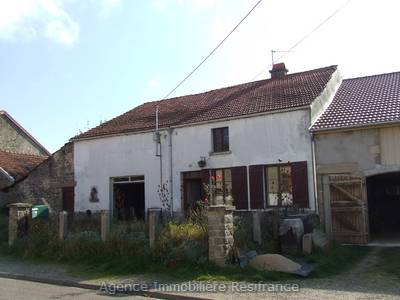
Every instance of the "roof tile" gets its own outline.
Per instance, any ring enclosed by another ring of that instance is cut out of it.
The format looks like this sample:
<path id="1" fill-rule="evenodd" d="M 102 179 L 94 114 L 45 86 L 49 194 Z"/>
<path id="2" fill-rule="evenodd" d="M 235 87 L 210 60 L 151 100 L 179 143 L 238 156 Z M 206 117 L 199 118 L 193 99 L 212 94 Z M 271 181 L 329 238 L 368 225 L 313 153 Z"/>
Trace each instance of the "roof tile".
<path id="1" fill-rule="evenodd" d="M 314 99 L 319 96 L 338 66 L 331 66 L 314 70 L 286 75 L 284 78 L 262 80 L 214 90 L 203 93 L 173 98 L 164 100 L 145 103 L 76 137 L 74 139 L 98 137 L 108 135 L 147 130 L 155 128 L 155 115 L 156 107 L 159 106 L 159 124 L 161 128 L 227 118 L 272 111 L 299 107 L 311 104 Z"/>
<path id="2" fill-rule="evenodd" d="M 40 156 L 24 154 L 8 152 L 6 151 L 0 150 L 0 167 L 4 169 L 7 173 L 13 177 L 14 179 L 19 180 L 28 175 L 30 171 L 31 171 L 38 165 L 46 159 L 47 159 L 47 156 Z"/>
<path id="3" fill-rule="evenodd" d="M 350 79 L 343 80 L 343 81 L 330 105 L 317 121 L 316 121 L 310 130 L 315 131 L 351 127 L 366 126 L 379 123 L 394 122 L 400 122 L 400 71 L 394 73 L 390 73 Z"/>

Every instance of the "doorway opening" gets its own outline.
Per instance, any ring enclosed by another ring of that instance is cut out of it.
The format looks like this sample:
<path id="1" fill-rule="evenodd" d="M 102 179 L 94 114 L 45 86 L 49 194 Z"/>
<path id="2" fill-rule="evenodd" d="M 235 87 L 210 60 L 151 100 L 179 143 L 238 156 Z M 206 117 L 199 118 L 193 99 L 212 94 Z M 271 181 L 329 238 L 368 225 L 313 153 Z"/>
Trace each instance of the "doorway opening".
<path id="1" fill-rule="evenodd" d="M 183 173 L 183 189 L 184 195 L 183 199 L 184 201 L 183 205 L 185 214 L 186 214 L 196 207 L 196 205 L 200 200 L 204 198 L 203 179 L 202 181 L 201 172 L 195 171 L 197 172 L 187 172 Z"/>
<path id="2" fill-rule="evenodd" d="M 113 215 L 117 220 L 124 221 L 129 221 L 137 219 L 142 220 L 145 218 L 145 199 L 144 180 L 144 176 L 129 176 L 123 177 L 112 178 L 113 192 Z"/>
<path id="3" fill-rule="evenodd" d="M 74 214 L 74 187 L 72 186 L 70 187 L 63 187 L 62 190 L 62 209 L 63 211 L 67 211 L 68 215 L 68 220 L 69 224 L 71 224 L 73 220 Z"/>
<path id="4" fill-rule="evenodd" d="M 367 192 L 368 198 L 370 234 L 372 239 L 387 242 L 396 242 L 400 241 L 400 172 L 393 173 L 388 173 L 372 176 L 367 179 Z"/>

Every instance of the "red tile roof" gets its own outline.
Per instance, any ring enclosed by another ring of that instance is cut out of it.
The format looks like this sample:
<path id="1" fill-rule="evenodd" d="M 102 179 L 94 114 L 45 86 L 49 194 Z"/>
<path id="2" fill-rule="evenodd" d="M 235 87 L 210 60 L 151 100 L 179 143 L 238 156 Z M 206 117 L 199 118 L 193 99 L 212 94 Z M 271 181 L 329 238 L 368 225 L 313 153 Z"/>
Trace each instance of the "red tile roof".
<path id="1" fill-rule="evenodd" d="M 2 168 L 17 181 L 23 178 L 29 174 L 29 172 L 46 159 L 47 159 L 47 156 L 40 156 L 24 154 L 14 153 L 9 152 L 0 150 L 0 167 Z"/>
<path id="2" fill-rule="evenodd" d="M 310 130 L 314 131 L 332 129 L 337 129 L 345 127 L 357 127 L 383 123 L 400 122 L 400 72 L 391 73 L 343 80 L 332 102 L 327 109 L 314 124 Z"/>
<path id="3" fill-rule="evenodd" d="M 338 66 L 331 66 L 323 68 L 291 74 L 279 79 L 270 79 L 242 84 L 210 91 L 203 93 L 173 98 L 166 100 L 145 103 L 122 115 L 100 125 L 76 137 L 76 139 L 94 137 L 153 129 L 155 125 L 155 115 L 156 107 L 159 106 L 159 122 L 160 128 L 220 119 L 305 106 L 311 104 L 313 100 L 321 94 L 332 75 L 336 70 Z"/>

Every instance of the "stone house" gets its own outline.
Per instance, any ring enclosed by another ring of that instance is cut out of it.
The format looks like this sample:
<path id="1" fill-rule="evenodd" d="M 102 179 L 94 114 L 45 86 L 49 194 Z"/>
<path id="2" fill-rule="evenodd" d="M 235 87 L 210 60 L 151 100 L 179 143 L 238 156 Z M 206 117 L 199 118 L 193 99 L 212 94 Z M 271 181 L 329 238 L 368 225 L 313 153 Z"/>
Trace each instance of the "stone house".
<path id="1" fill-rule="evenodd" d="M 315 150 L 316 172 L 318 191 L 319 214 L 327 232 L 337 241 L 349 243 L 363 243 L 400 238 L 400 219 L 398 215 L 400 208 L 400 72 L 392 73 L 344 80 L 327 109 L 312 127 L 311 131 Z"/>
<path id="2" fill-rule="evenodd" d="M 74 209 L 73 205 L 74 201 L 74 185 L 73 158 L 73 148 L 71 142 L 67 144 L 37 165 L 24 179 L 19 181 L 6 189 L 4 195 L 8 202 L 21 202 L 33 204 L 47 204 L 52 212 L 57 212 L 63 210 L 73 213 Z"/>
<path id="3" fill-rule="evenodd" d="M 45 160 L 50 153 L 14 119 L 5 111 L 0 111 L 0 203 L 3 197 L 2 190 L 25 178 L 29 173 L 33 169 L 44 160 Z"/>
<path id="4" fill-rule="evenodd" d="M 75 211 L 90 211 L 109 210 L 118 218 L 128 219 L 134 216 L 141 218 L 149 208 L 160 207 L 167 203 L 175 213 L 184 213 L 197 201 L 207 196 L 203 186 L 212 187 L 209 200 L 215 204 L 232 202 L 238 210 L 264 209 L 289 204 L 312 211 L 316 210 L 313 151 L 309 129 L 322 112 L 335 93 L 342 80 L 336 66 L 332 66 L 288 75 L 284 64 L 276 64 L 271 71 L 271 79 L 247 83 L 198 94 L 145 103 L 126 113 L 72 139 L 74 149 L 75 191 Z"/>
<path id="5" fill-rule="evenodd" d="M 52 210 L 57 211 L 62 209 L 66 210 L 73 211 L 74 180 L 73 169 L 73 148 L 71 144 L 67 144 L 52 155 L 35 139 L 5 111 L 0 111 L 0 204 L 2 205 L 14 202 L 22 202 L 34 204 L 48 204 Z"/>

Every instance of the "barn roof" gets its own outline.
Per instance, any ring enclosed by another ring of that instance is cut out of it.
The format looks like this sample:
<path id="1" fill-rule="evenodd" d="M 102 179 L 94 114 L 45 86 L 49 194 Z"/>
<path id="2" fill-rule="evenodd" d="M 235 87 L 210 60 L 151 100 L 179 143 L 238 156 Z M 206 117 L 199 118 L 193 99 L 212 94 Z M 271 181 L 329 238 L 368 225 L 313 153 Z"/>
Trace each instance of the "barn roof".
<path id="1" fill-rule="evenodd" d="M 361 127 L 380 124 L 395 123 L 400 122 L 400 72 L 389 73 L 343 80 L 341 85 L 329 106 L 312 127 L 311 130 L 316 131 L 337 129 L 353 127 Z"/>

